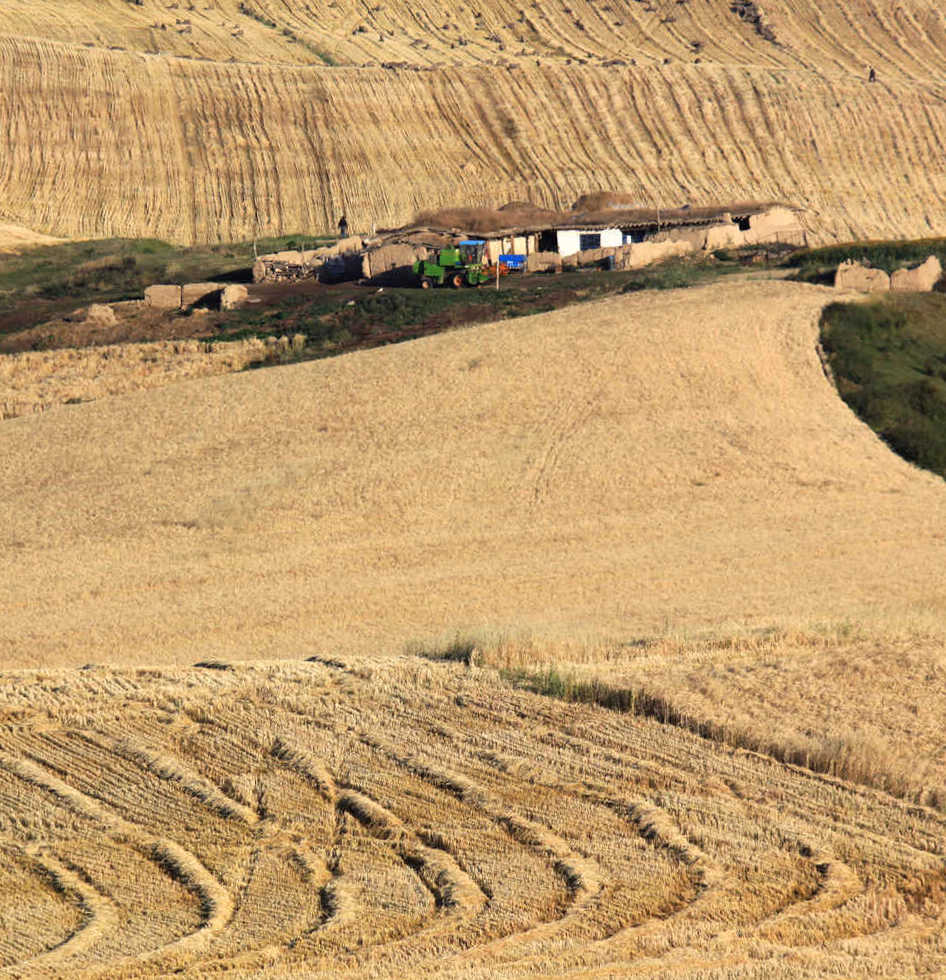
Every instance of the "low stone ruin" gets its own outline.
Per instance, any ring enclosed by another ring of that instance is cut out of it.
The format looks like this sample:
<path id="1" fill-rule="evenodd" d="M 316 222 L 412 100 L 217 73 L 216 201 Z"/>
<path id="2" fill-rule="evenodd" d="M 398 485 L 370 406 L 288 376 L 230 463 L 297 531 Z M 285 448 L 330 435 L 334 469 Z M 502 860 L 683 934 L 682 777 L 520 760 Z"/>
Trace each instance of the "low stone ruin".
<path id="1" fill-rule="evenodd" d="M 314 252 L 283 251 L 260 256 L 253 264 L 253 276 L 254 282 L 268 281 L 272 282 L 287 281 L 295 281 L 314 277 L 317 272 L 314 259 Z"/>
<path id="2" fill-rule="evenodd" d="M 581 268 L 609 265 L 616 270 L 629 270 L 641 268 L 671 258 L 687 255 L 699 250 L 699 244 L 690 238 L 680 237 L 634 243 L 621 246 L 605 247 L 578 252 L 563 258 L 564 265 Z"/>
<path id="3" fill-rule="evenodd" d="M 222 310 L 229 310 L 237 308 L 247 301 L 248 297 L 248 290 L 246 286 L 239 284 L 230 284 L 225 287 L 221 294 L 220 306 Z"/>
<path id="4" fill-rule="evenodd" d="M 157 284 L 146 288 L 144 294 L 144 302 L 146 306 L 163 310 L 180 310 L 202 305 L 207 306 L 222 305 L 222 294 L 231 287 L 215 282 L 199 282 L 180 285 L 174 284 Z"/>
<path id="5" fill-rule="evenodd" d="M 349 264 L 360 263 L 363 240 L 358 236 L 351 236 L 340 240 L 334 245 L 311 250 L 288 250 L 259 256 L 253 264 L 253 282 L 272 281 L 295 281 L 316 277 L 330 281 L 346 278 Z"/>
<path id="6" fill-rule="evenodd" d="M 366 251 L 362 257 L 361 278 L 380 284 L 394 284 L 409 280 L 413 282 L 413 265 L 416 261 L 426 259 L 432 250 L 423 245 L 404 243 L 390 243 Z"/>
<path id="7" fill-rule="evenodd" d="M 849 289 L 864 292 L 881 292 L 890 290 L 890 278 L 886 272 L 880 269 L 875 269 L 856 261 L 851 260 L 841 262 L 837 269 L 835 277 L 835 287 L 841 289 Z"/>
<path id="8" fill-rule="evenodd" d="M 224 284 L 213 282 L 178 284 L 157 284 L 146 288 L 144 294 L 144 302 L 146 306 L 164 310 L 177 310 L 203 304 L 216 304 L 219 300 L 219 295 L 224 289 Z"/>
<path id="9" fill-rule="evenodd" d="M 931 255 L 920 265 L 912 269 L 899 269 L 892 274 L 890 287 L 893 291 L 901 291 L 928 292 L 933 289 L 942 276 L 943 271 L 939 259 L 935 256 Z"/>
<path id="10" fill-rule="evenodd" d="M 865 292 L 901 291 L 906 292 L 931 292 L 942 277 L 943 270 L 939 259 L 931 254 L 922 264 L 911 269 L 898 269 L 890 277 L 884 271 L 853 260 L 845 261 L 839 264 L 835 278 L 835 287 Z"/>
<path id="11" fill-rule="evenodd" d="M 538 272 L 561 272 L 563 267 L 563 260 L 561 255 L 556 252 L 535 252 L 528 255 L 526 259 L 526 271 L 531 273 Z"/>
<path id="12" fill-rule="evenodd" d="M 181 285 L 165 284 L 156 284 L 146 288 L 144 292 L 144 301 L 145 305 L 158 309 L 171 310 L 180 309 L 182 304 L 182 289 Z"/>
<path id="13" fill-rule="evenodd" d="M 219 301 L 218 295 L 223 289 L 223 284 L 212 282 L 200 282 L 196 283 L 189 283 L 182 285 L 181 307 L 186 308 L 201 304 L 214 304 Z"/>

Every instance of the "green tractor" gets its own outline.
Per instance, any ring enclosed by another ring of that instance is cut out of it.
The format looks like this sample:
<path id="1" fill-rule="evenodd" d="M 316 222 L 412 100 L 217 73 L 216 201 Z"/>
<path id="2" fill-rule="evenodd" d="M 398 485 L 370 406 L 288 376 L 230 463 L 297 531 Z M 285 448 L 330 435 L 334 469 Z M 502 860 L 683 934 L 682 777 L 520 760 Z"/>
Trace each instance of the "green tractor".
<path id="1" fill-rule="evenodd" d="M 494 271 L 484 262 L 486 247 L 485 240 L 465 240 L 457 245 L 441 249 L 436 254 L 433 260 L 418 260 L 413 265 L 413 272 L 417 275 L 420 288 L 427 289 L 446 284 L 459 289 L 465 285 L 478 286 L 494 278 Z"/>

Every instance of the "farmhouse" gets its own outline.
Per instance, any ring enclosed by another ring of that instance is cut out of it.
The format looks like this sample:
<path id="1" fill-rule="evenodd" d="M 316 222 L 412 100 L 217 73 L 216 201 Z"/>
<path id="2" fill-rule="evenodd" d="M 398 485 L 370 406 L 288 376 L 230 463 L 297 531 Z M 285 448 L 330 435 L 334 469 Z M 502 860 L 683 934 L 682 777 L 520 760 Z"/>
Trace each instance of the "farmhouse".
<path id="1" fill-rule="evenodd" d="M 486 240 L 491 259 L 508 254 L 556 253 L 564 258 L 601 249 L 617 249 L 650 242 L 690 242 L 696 250 L 767 243 L 806 244 L 806 234 L 799 217 L 799 209 L 780 202 L 742 203 L 702 207 L 685 206 L 673 209 L 631 207 L 618 200 L 619 195 L 591 195 L 579 200 L 569 212 L 546 211 L 527 204 L 511 204 L 494 211 L 478 209 L 455 209 L 419 215 L 413 225 L 388 234 L 418 233 L 424 230 L 465 235 L 478 235 Z"/>
<path id="2" fill-rule="evenodd" d="M 382 231 L 370 240 L 354 238 L 317 253 L 284 253 L 261 257 L 253 274 L 258 278 L 300 278 L 319 273 L 319 264 L 334 261 L 332 277 L 395 283 L 411 278 L 412 263 L 432 250 L 470 238 L 486 241 L 486 256 L 493 265 L 505 257 L 508 263 L 533 271 L 557 269 L 565 265 L 586 266 L 605 262 L 613 268 L 636 268 L 676 256 L 728 247 L 774 243 L 804 246 L 808 241 L 798 208 L 779 202 L 740 203 L 701 207 L 683 206 L 675 209 L 643 208 L 630 205 L 624 195 L 601 193 L 580 198 L 569 211 L 553 211 L 517 201 L 498 209 L 461 208 L 421 213 L 411 225 Z"/>

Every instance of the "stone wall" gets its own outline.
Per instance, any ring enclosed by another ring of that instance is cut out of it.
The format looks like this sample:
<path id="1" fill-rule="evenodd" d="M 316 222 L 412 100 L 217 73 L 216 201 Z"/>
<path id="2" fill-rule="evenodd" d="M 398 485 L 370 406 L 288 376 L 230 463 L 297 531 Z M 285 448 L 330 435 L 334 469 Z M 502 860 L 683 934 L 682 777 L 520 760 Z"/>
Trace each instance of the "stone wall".
<path id="1" fill-rule="evenodd" d="M 931 255 L 920 265 L 911 269 L 895 270 L 891 278 L 890 288 L 895 291 L 905 291 L 930 292 L 942 277 L 943 271 L 939 259 L 935 256 Z"/>
<path id="2" fill-rule="evenodd" d="M 318 275 L 327 264 L 334 269 L 343 269 L 343 277 L 351 271 L 356 275 L 360 269 L 360 262 L 355 262 L 353 257 L 358 257 L 364 246 L 363 238 L 357 236 L 349 236 L 332 245 L 310 250 L 288 250 L 259 256 L 253 264 L 253 278 L 255 282 L 266 281 L 290 281 L 314 277 Z M 332 262 L 333 259 L 342 259 L 344 262 Z"/>
<path id="3" fill-rule="evenodd" d="M 865 292 L 877 292 L 888 291 L 890 287 L 890 278 L 885 271 L 868 267 L 856 261 L 846 261 L 839 264 L 835 277 L 835 287 Z"/>
<path id="4" fill-rule="evenodd" d="M 382 284 L 395 284 L 401 282 L 413 281 L 413 265 L 415 261 L 428 258 L 429 250 L 424 246 L 401 243 L 383 245 L 378 248 L 368 250 L 361 256 L 361 277 Z"/>
<path id="5" fill-rule="evenodd" d="M 742 232 L 743 243 L 747 245 L 780 242 L 797 245 L 806 245 L 805 231 L 796 213 L 788 208 L 776 207 L 759 214 L 750 216 L 748 231 Z"/>
<path id="6" fill-rule="evenodd" d="M 896 270 L 891 277 L 883 270 L 873 268 L 853 260 L 840 263 L 835 276 L 835 287 L 866 292 L 900 291 L 921 292 L 930 292 L 942 278 L 942 267 L 938 257 L 930 255 L 920 266 Z"/>

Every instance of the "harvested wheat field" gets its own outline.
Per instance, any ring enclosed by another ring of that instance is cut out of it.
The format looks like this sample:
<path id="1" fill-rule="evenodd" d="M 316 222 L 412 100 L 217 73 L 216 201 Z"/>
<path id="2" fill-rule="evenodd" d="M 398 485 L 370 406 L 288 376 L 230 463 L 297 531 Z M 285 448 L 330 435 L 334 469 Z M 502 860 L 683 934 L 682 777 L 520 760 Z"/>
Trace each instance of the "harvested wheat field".
<path id="1" fill-rule="evenodd" d="M 0 221 L 0 254 L 17 252 L 23 249 L 29 249 L 44 245 L 57 244 L 63 240 L 39 233 L 24 227 Z"/>
<path id="2" fill-rule="evenodd" d="M 942 5 L 932 0 L 850 0 L 842 5 L 714 0 L 687 3 L 579 0 L 524 3 L 518 10 L 487 0 L 464 5 L 364 4 L 341 0 L 318 6 L 269 0 L 214 0 L 189 9 L 169 0 L 73 0 L 66 11 L 51 0 L 6 0 L 0 35 L 0 211 L 13 222 L 68 237 L 157 236 L 180 242 L 231 241 L 269 234 L 333 232 L 343 212 L 354 232 L 406 223 L 421 209 L 530 200 L 547 207 L 568 207 L 579 194 L 605 189 L 628 193 L 643 206 L 673 207 L 770 198 L 803 207 L 811 239 L 946 235 L 944 140 L 946 132 L 946 46 Z M 867 83 L 869 65 L 878 71 L 878 83 Z"/>
<path id="3" fill-rule="evenodd" d="M 549 638 L 831 621 L 942 616 L 946 594 L 946 491 L 941 480 L 901 461 L 849 412 L 823 374 L 816 350 L 818 315 L 832 290 L 798 284 L 757 281 L 628 296 L 333 359 L 178 384 L 7 421 L 0 426 L 0 543 L 12 559 L 0 568 L 0 656 L 7 667 L 79 665 L 89 661 L 188 663 L 208 656 L 247 659 L 336 651 L 382 652 L 457 630 L 525 631 Z"/>
<path id="4" fill-rule="evenodd" d="M 271 362 L 290 349 L 292 341 L 288 337 L 273 338 L 270 344 L 259 338 L 233 342 L 207 342 L 192 340 L 118 344 L 51 351 L 32 351 L 0 356 L 0 420 L 41 412 L 51 407 L 94 400 L 126 392 L 152 388 L 188 379 L 240 371 L 248 366 Z"/>
<path id="5" fill-rule="evenodd" d="M 0 719 L 0 975 L 15 977 L 267 976 L 320 977 L 902 977 L 946 974 L 946 645 L 943 638 L 946 486 L 894 456 L 844 405 L 823 372 L 816 348 L 820 308 L 836 291 L 779 281 L 742 280 L 662 293 L 641 293 L 328 360 L 167 385 L 0 423 Z"/>
<path id="6" fill-rule="evenodd" d="M 63 671 L 6 675 L 2 683 L 4 741 L 0 757 L 0 965 L 6 976 L 131 977 L 161 974 L 305 977 L 752 977 L 941 975 L 946 969 L 944 817 L 881 793 L 713 744 L 669 726 L 508 690 L 493 672 L 411 658 L 336 658 L 308 663 L 207 664 L 207 668 Z"/>

